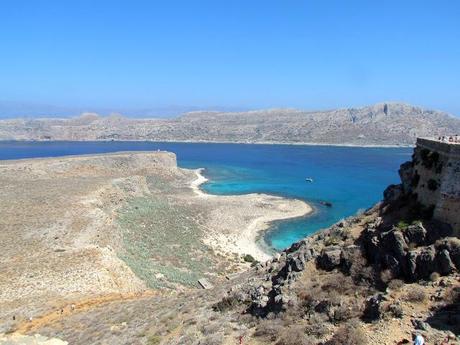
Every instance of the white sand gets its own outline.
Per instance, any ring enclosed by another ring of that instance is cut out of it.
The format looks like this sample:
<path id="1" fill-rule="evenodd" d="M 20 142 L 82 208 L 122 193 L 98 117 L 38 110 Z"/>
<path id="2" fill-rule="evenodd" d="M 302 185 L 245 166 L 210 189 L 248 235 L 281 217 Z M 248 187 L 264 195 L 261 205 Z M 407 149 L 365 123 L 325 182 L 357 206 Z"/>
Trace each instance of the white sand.
<path id="1" fill-rule="evenodd" d="M 265 251 L 256 243 L 260 232 L 268 229 L 272 221 L 304 216 L 312 212 L 312 208 L 303 201 L 256 193 L 251 194 L 222 196 L 207 194 L 198 187 L 208 180 L 201 173 L 203 169 L 196 169 L 195 173 L 197 177 L 191 184 L 191 188 L 202 201 L 212 203 L 210 216 L 206 223 L 207 235 L 204 241 L 218 251 L 229 254 L 236 253 L 242 255 L 249 254 L 260 261 L 265 261 L 271 258 L 270 254 Z"/>
<path id="2" fill-rule="evenodd" d="M 191 187 L 194 192 L 200 197 L 209 198 L 207 197 L 212 197 L 215 195 L 212 195 L 205 193 L 200 189 L 200 185 L 201 185 L 208 181 L 208 179 L 201 174 L 204 169 L 200 168 L 195 170 L 195 171 L 197 178 L 191 182 Z"/>

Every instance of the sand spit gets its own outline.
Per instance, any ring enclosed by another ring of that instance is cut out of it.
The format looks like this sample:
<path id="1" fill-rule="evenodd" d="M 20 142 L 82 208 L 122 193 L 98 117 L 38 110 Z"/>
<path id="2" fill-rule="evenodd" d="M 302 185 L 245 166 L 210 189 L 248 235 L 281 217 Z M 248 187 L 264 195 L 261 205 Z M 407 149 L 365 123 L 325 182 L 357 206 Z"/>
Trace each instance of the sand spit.
<path id="1" fill-rule="evenodd" d="M 206 177 L 202 175 L 202 173 L 204 169 L 203 168 L 195 169 L 196 179 L 192 181 L 190 185 L 193 191 L 200 197 L 206 198 L 211 197 L 215 196 L 204 192 L 200 189 L 200 186 L 208 181 Z"/>
<path id="2" fill-rule="evenodd" d="M 191 184 L 191 188 L 199 198 L 207 199 L 211 199 L 217 209 L 210 213 L 212 214 L 207 224 L 208 232 L 204 242 L 220 251 L 227 253 L 237 253 L 242 255 L 249 254 L 261 262 L 270 259 L 271 255 L 262 249 L 257 243 L 257 237 L 263 231 L 268 229 L 272 221 L 300 217 L 310 214 L 313 210 L 308 204 L 300 200 L 288 199 L 275 196 L 257 193 L 242 195 L 229 196 L 211 195 L 204 192 L 198 187 L 202 184 L 209 180 L 202 175 L 203 168 L 195 170 L 196 178 Z"/>

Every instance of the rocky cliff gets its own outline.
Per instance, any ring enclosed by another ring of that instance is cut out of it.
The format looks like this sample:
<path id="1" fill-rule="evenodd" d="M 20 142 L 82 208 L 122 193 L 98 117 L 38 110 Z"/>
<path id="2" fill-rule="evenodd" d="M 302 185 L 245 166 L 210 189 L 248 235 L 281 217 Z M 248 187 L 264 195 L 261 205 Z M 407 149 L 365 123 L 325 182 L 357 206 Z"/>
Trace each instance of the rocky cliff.
<path id="1" fill-rule="evenodd" d="M 458 273 L 460 269 L 460 242 L 449 218 L 433 217 L 438 201 L 434 199 L 433 207 L 424 205 L 417 196 L 414 180 L 423 148 L 419 146 L 415 149 L 413 160 L 402 165 L 400 172 L 402 184 L 390 186 L 385 192 L 383 201 L 359 216 L 350 218 L 293 245 L 268 262 L 257 265 L 254 277 L 243 284 L 232 288 L 222 300 L 214 305 L 217 310 L 242 310 L 262 320 L 259 325 L 259 333 L 266 337 L 270 332 L 267 328 L 279 326 L 279 320 L 297 325 L 295 337 L 279 328 L 278 344 L 353 344 L 410 342 L 411 334 L 420 333 L 432 343 L 440 343 L 443 339 L 451 337 L 452 343 L 456 343 L 454 334 L 460 335 L 460 286 Z"/>
<path id="2" fill-rule="evenodd" d="M 92 114 L 86 114 L 79 118 L 69 119 L 43 119 L 31 120 L 17 119 L 0 121 L 0 140 L 128 140 L 238 142 L 269 143 L 301 143 L 375 145 L 412 145 L 418 136 L 453 134 L 460 132 L 460 120 L 445 113 L 400 103 L 382 103 L 371 106 L 323 111 L 307 111 L 288 109 L 265 110 L 244 112 L 194 112 L 175 119 L 130 119 L 119 116 L 99 117 Z"/>

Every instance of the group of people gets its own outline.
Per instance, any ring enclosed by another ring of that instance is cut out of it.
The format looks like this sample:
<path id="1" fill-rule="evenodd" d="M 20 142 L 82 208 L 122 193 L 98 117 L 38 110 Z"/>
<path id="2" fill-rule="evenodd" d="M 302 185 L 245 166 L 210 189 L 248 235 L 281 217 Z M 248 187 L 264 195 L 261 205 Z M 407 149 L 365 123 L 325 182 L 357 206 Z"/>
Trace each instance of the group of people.
<path id="1" fill-rule="evenodd" d="M 459 135 L 456 135 L 452 136 L 440 136 L 438 137 L 438 141 L 452 143 L 460 143 L 460 137 Z"/>

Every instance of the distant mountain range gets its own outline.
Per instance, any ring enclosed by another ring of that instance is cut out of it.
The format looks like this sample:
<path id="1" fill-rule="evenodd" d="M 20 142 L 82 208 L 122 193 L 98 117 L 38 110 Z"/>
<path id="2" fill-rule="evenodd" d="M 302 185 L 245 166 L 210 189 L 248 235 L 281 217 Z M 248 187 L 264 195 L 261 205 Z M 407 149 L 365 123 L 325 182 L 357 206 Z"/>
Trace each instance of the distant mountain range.
<path id="1" fill-rule="evenodd" d="M 188 112 L 200 110 L 235 111 L 249 110 L 247 108 L 237 107 L 231 107 L 217 106 L 209 107 L 187 106 L 172 106 L 150 107 L 139 108 L 101 107 L 72 107 L 60 106 L 36 103 L 24 102 L 0 101 L 0 119 L 25 118 L 31 119 L 36 118 L 68 118 L 78 116 L 83 113 L 96 113 L 100 115 L 105 116 L 112 114 L 122 114 L 127 117 L 134 118 L 167 118 L 176 117 Z"/>
<path id="2" fill-rule="evenodd" d="M 51 118 L 47 119 L 18 119 L 0 120 L 0 140 L 143 140 L 166 141 L 204 142 L 286 143 L 293 144 L 311 143 L 320 144 L 371 145 L 412 145 L 418 136 L 430 136 L 460 134 L 460 119 L 443 112 L 425 109 L 415 106 L 399 103 L 381 103 L 372 106 L 322 111 L 305 111 L 293 109 L 278 109 L 236 112 L 202 111 L 190 112 L 176 118 L 141 119 L 124 117 L 120 115 L 102 117 L 96 114 L 83 114 L 79 117 L 64 119 Z"/>

